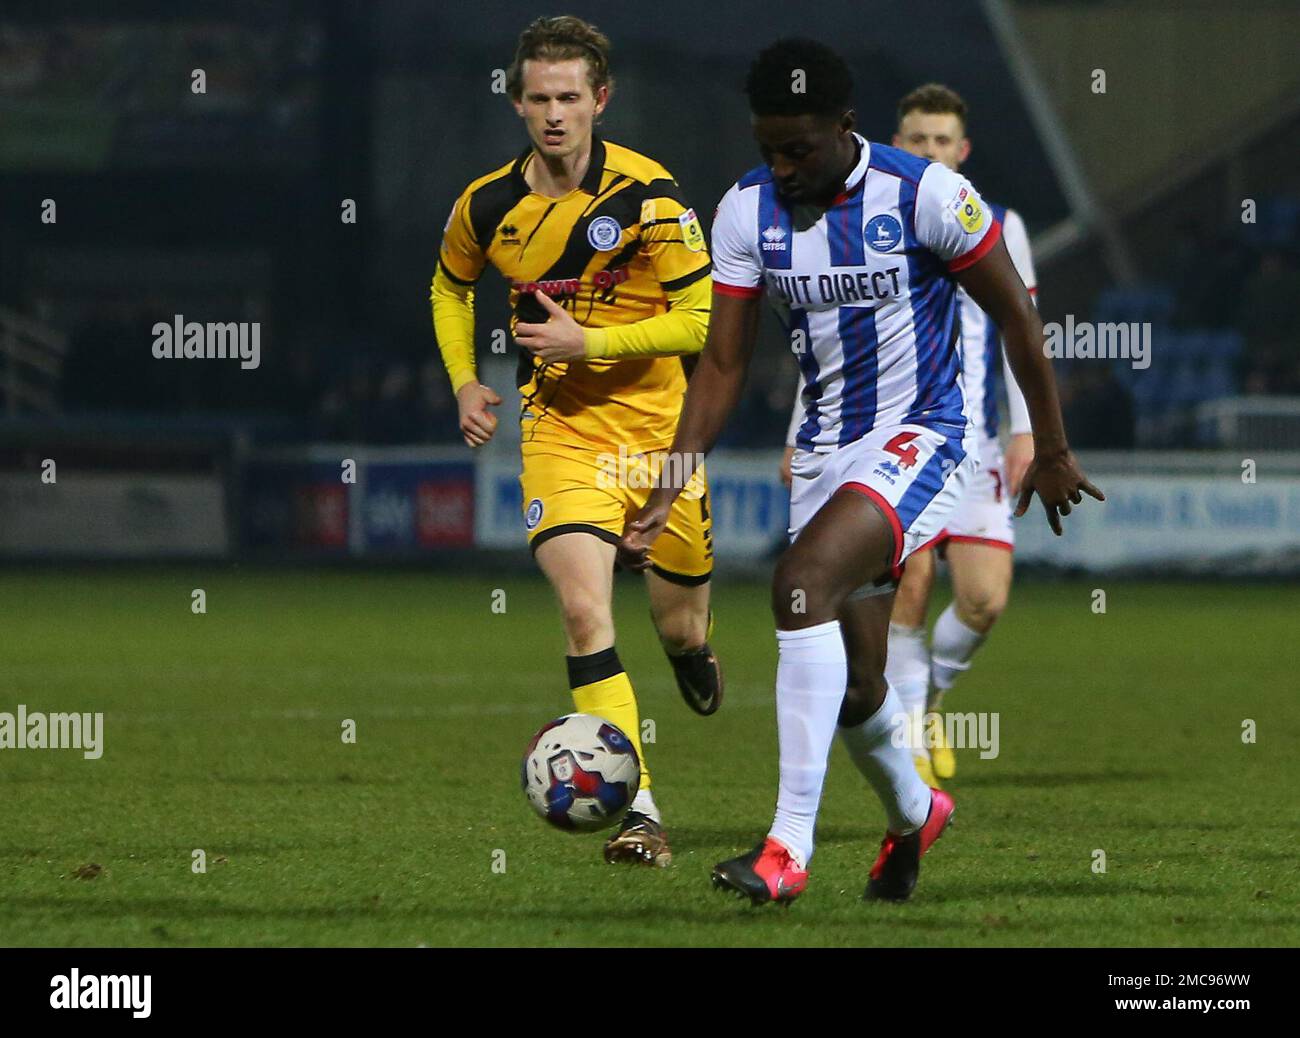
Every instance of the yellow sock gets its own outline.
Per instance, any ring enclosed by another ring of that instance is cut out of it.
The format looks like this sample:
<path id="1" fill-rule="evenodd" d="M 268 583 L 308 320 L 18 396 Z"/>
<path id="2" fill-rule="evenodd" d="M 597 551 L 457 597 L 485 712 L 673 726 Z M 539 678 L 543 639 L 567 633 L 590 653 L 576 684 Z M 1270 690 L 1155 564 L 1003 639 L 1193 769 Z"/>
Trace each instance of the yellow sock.
<path id="1" fill-rule="evenodd" d="M 568 657 L 570 678 L 576 711 L 601 717 L 618 727 L 627 737 L 634 747 L 641 765 L 640 790 L 649 790 L 651 785 L 650 774 L 641 746 L 639 716 L 634 689 L 613 648 L 586 657 Z M 584 678 L 595 678 L 582 683 Z M 616 667 L 616 672 L 608 673 Z"/>

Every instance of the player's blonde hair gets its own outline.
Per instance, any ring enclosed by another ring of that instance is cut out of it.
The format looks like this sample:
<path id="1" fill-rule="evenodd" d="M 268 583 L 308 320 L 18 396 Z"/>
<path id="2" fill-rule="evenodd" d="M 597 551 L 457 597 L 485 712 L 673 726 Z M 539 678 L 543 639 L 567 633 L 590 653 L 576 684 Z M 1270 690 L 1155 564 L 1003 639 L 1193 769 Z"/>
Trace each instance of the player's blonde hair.
<path id="1" fill-rule="evenodd" d="M 523 89 L 523 63 L 528 60 L 562 61 L 578 58 L 587 59 L 588 79 L 594 94 L 602 85 L 612 89 L 613 81 L 609 64 L 610 40 L 593 25 L 575 16 L 539 17 L 520 34 L 513 62 L 507 71 L 506 82 L 508 95 L 515 101 L 521 100 Z"/>

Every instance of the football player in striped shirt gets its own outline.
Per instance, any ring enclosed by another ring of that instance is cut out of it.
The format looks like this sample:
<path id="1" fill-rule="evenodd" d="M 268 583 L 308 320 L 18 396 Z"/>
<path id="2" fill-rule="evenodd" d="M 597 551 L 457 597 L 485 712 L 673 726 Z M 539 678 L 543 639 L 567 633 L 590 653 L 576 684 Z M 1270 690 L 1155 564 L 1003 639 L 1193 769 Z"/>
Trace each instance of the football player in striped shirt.
<path id="1" fill-rule="evenodd" d="M 758 55 L 746 81 L 754 132 L 764 163 L 739 179 L 722 200 L 713 225 L 714 301 L 706 345 L 686 398 L 672 449 L 692 456 L 713 446 L 744 385 L 763 294 L 772 301 L 790 332 L 806 386 L 793 473 L 789 546 L 777 563 L 771 595 L 779 648 L 776 687 L 780 778 L 774 823 L 755 849 L 714 866 L 713 884 L 760 902 L 792 900 L 805 890 L 828 755 L 837 727 L 850 756 L 879 796 L 889 820 L 866 890 L 868 897 L 905 901 L 915 888 L 921 857 L 944 829 L 954 808 L 951 796 L 922 782 L 905 740 L 906 717 L 884 674 L 889 618 L 901 562 L 942 530 L 977 469 L 977 438 L 962 389 L 957 343 L 959 282 L 999 326 L 1031 416 L 1036 453 L 1023 478 L 1019 514 L 1037 492 L 1053 529 L 1087 494 L 1103 497 L 1081 474 L 1067 442 L 1038 314 L 1002 242 L 1002 228 L 969 182 L 946 167 L 855 134 L 850 70 L 833 50 L 810 40 L 782 40 Z M 648 552 L 668 522 L 678 490 L 657 487 L 623 537 L 619 550 L 629 566 L 648 565 Z"/>
<path id="2" fill-rule="evenodd" d="M 488 442 L 498 423 L 491 410 L 502 398 L 477 379 L 473 353 L 475 284 L 490 263 L 509 283 L 521 399 L 523 522 L 532 552 L 556 593 L 565 629 L 568 678 L 576 710 L 609 719 L 632 740 L 641 763 L 641 786 L 619 830 L 604 846 L 605 860 L 666 866 L 672 856 L 641 745 L 637 697 L 616 652 L 611 600 L 617 542 L 628 517 L 643 504 L 667 458 L 686 386 L 686 363 L 695 361 L 704 341 L 710 306 L 710 260 L 701 226 L 671 175 L 656 161 L 596 135 L 594 125 L 610 100 L 609 40 L 580 18 L 538 19 L 522 33 L 506 85 L 531 142 L 521 155 L 471 183 L 456 201 L 446 226 L 431 294 L 437 342 L 459 404 L 461 433 L 472 448 Z M 706 476 L 700 468 L 674 506 L 645 574 L 653 619 L 684 700 L 699 715 L 716 712 L 724 692 L 721 671 L 710 645 L 711 524 Z"/>
<path id="3" fill-rule="evenodd" d="M 913 722 L 911 740 L 917 769 L 930 787 L 955 775 L 955 757 L 946 740 L 941 714 L 944 695 L 972 660 L 1006 606 L 1011 585 L 1014 542 L 1011 501 L 1020 491 L 1022 478 L 1034 454 L 1027 405 L 1002 350 L 997 326 L 964 289 L 959 288 L 962 375 L 970 416 L 977 429 L 979 469 L 938 539 L 911 555 L 896 594 L 890 626 L 886 674 Z M 899 101 L 894 146 L 957 171 L 970 155 L 966 102 L 949 87 L 931 83 L 915 89 Z M 1007 250 L 1031 297 L 1036 297 L 1037 286 L 1028 236 L 1019 213 L 985 200 L 1002 229 Z M 925 620 L 935 575 L 934 548 L 942 551 L 949 565 L 954 597 L 937 620 L 928 644 Z M 998 436 L 998 383 L 1005 385 L 1011 434 L 1004 454 Z M 790 485 L 789 467 L 804 406 L 797 396 L 782 471 L 783 480 Z"/>

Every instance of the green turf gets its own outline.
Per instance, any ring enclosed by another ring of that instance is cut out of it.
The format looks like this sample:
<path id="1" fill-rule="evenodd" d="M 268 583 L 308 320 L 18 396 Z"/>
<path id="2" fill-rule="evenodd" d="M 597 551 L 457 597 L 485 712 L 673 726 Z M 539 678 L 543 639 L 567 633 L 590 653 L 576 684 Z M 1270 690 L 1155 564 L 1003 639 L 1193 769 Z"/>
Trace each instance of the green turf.
<path id="1" fill-rule="evenodd" d="M 557 618 L 547 589 L 534 577 L 200 569 L 25 571 L 0 575 L 0 709 L 105 711 L 105 756 L 86 762 L 77 751 L 0 750 L 0 945 L 76 945 L 1294 945 L 1300 942 L 1296 791 L 1300 786 L 1294 650 L 1297 594 L 1288 588 L 1107 583 L 1108 612 L 1092 612 L 1091 584 L 1021 584 L 1000 628 L 949 705 L 1001 713 L 1001 756 L 959 755 L 956 823 L 927 859 L 915 898 L 903 907 L 859 900 L 884 816 L 839 746 L 833 752 L 809 892 L 790 910 L 755 910 L 709 889 L 709 866 L 752 845 L 768 826 L 775 794 L 774 643 L 763 586 L 723 581 L 716 593 L 717 645 L 728 674 L 727 704 L 715 718 L 696 718 L 680 701 L 650 628 L 642 589 L 624 577 L 618 594 L 619 648 L 658 736 L 648 755 L 677 856 L 669 871 L 605 866 L 598 837 L 553 832 L 531 814 L 518 787 L 518 759 L 534 728 L 569 708 Z M 191 614 L 190 590 L 207 590 L 208 614 Z M 342 719 L 356 719 L 357 744 L 341 742 Z M 207 874 L 191 872 L 193 849 L 207 851 Z M 1244 718 L 1257 722 L 1258 743 L 1242 744 Z M 506 590 L 505 614 L 492 612 L 492 589 Z M 1106 851 L 1106 874 L 1092 872 L 1094 849 Z M 504 851 L 505 872 L 492 871 L 495 851 Z"/>

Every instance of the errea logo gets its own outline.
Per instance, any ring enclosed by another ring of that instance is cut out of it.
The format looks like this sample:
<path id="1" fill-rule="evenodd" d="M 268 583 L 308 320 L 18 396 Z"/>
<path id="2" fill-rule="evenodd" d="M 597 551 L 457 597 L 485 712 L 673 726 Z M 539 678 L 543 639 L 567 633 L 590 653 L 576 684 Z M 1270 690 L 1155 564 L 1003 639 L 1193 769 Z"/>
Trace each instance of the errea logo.
<path id="1" fill-rule="evenodd" d="M 785 230 L 779 226 L 773 224 L 762 231 L 763 242 L 761 247 L 765 251 L 785 251 L 788 246 L 785 240 L 786 236 Z"/>
<path id="2" fill-rule="evenodd" d="M 51 980 L 50 1006 L 55 1009 L 131 1009 L 133 1018 L 148 1018 L 151 1013 L 151 975 L 81 975 L 79 970 L 74 968 L 67 974 L 54 975 Z"/>

